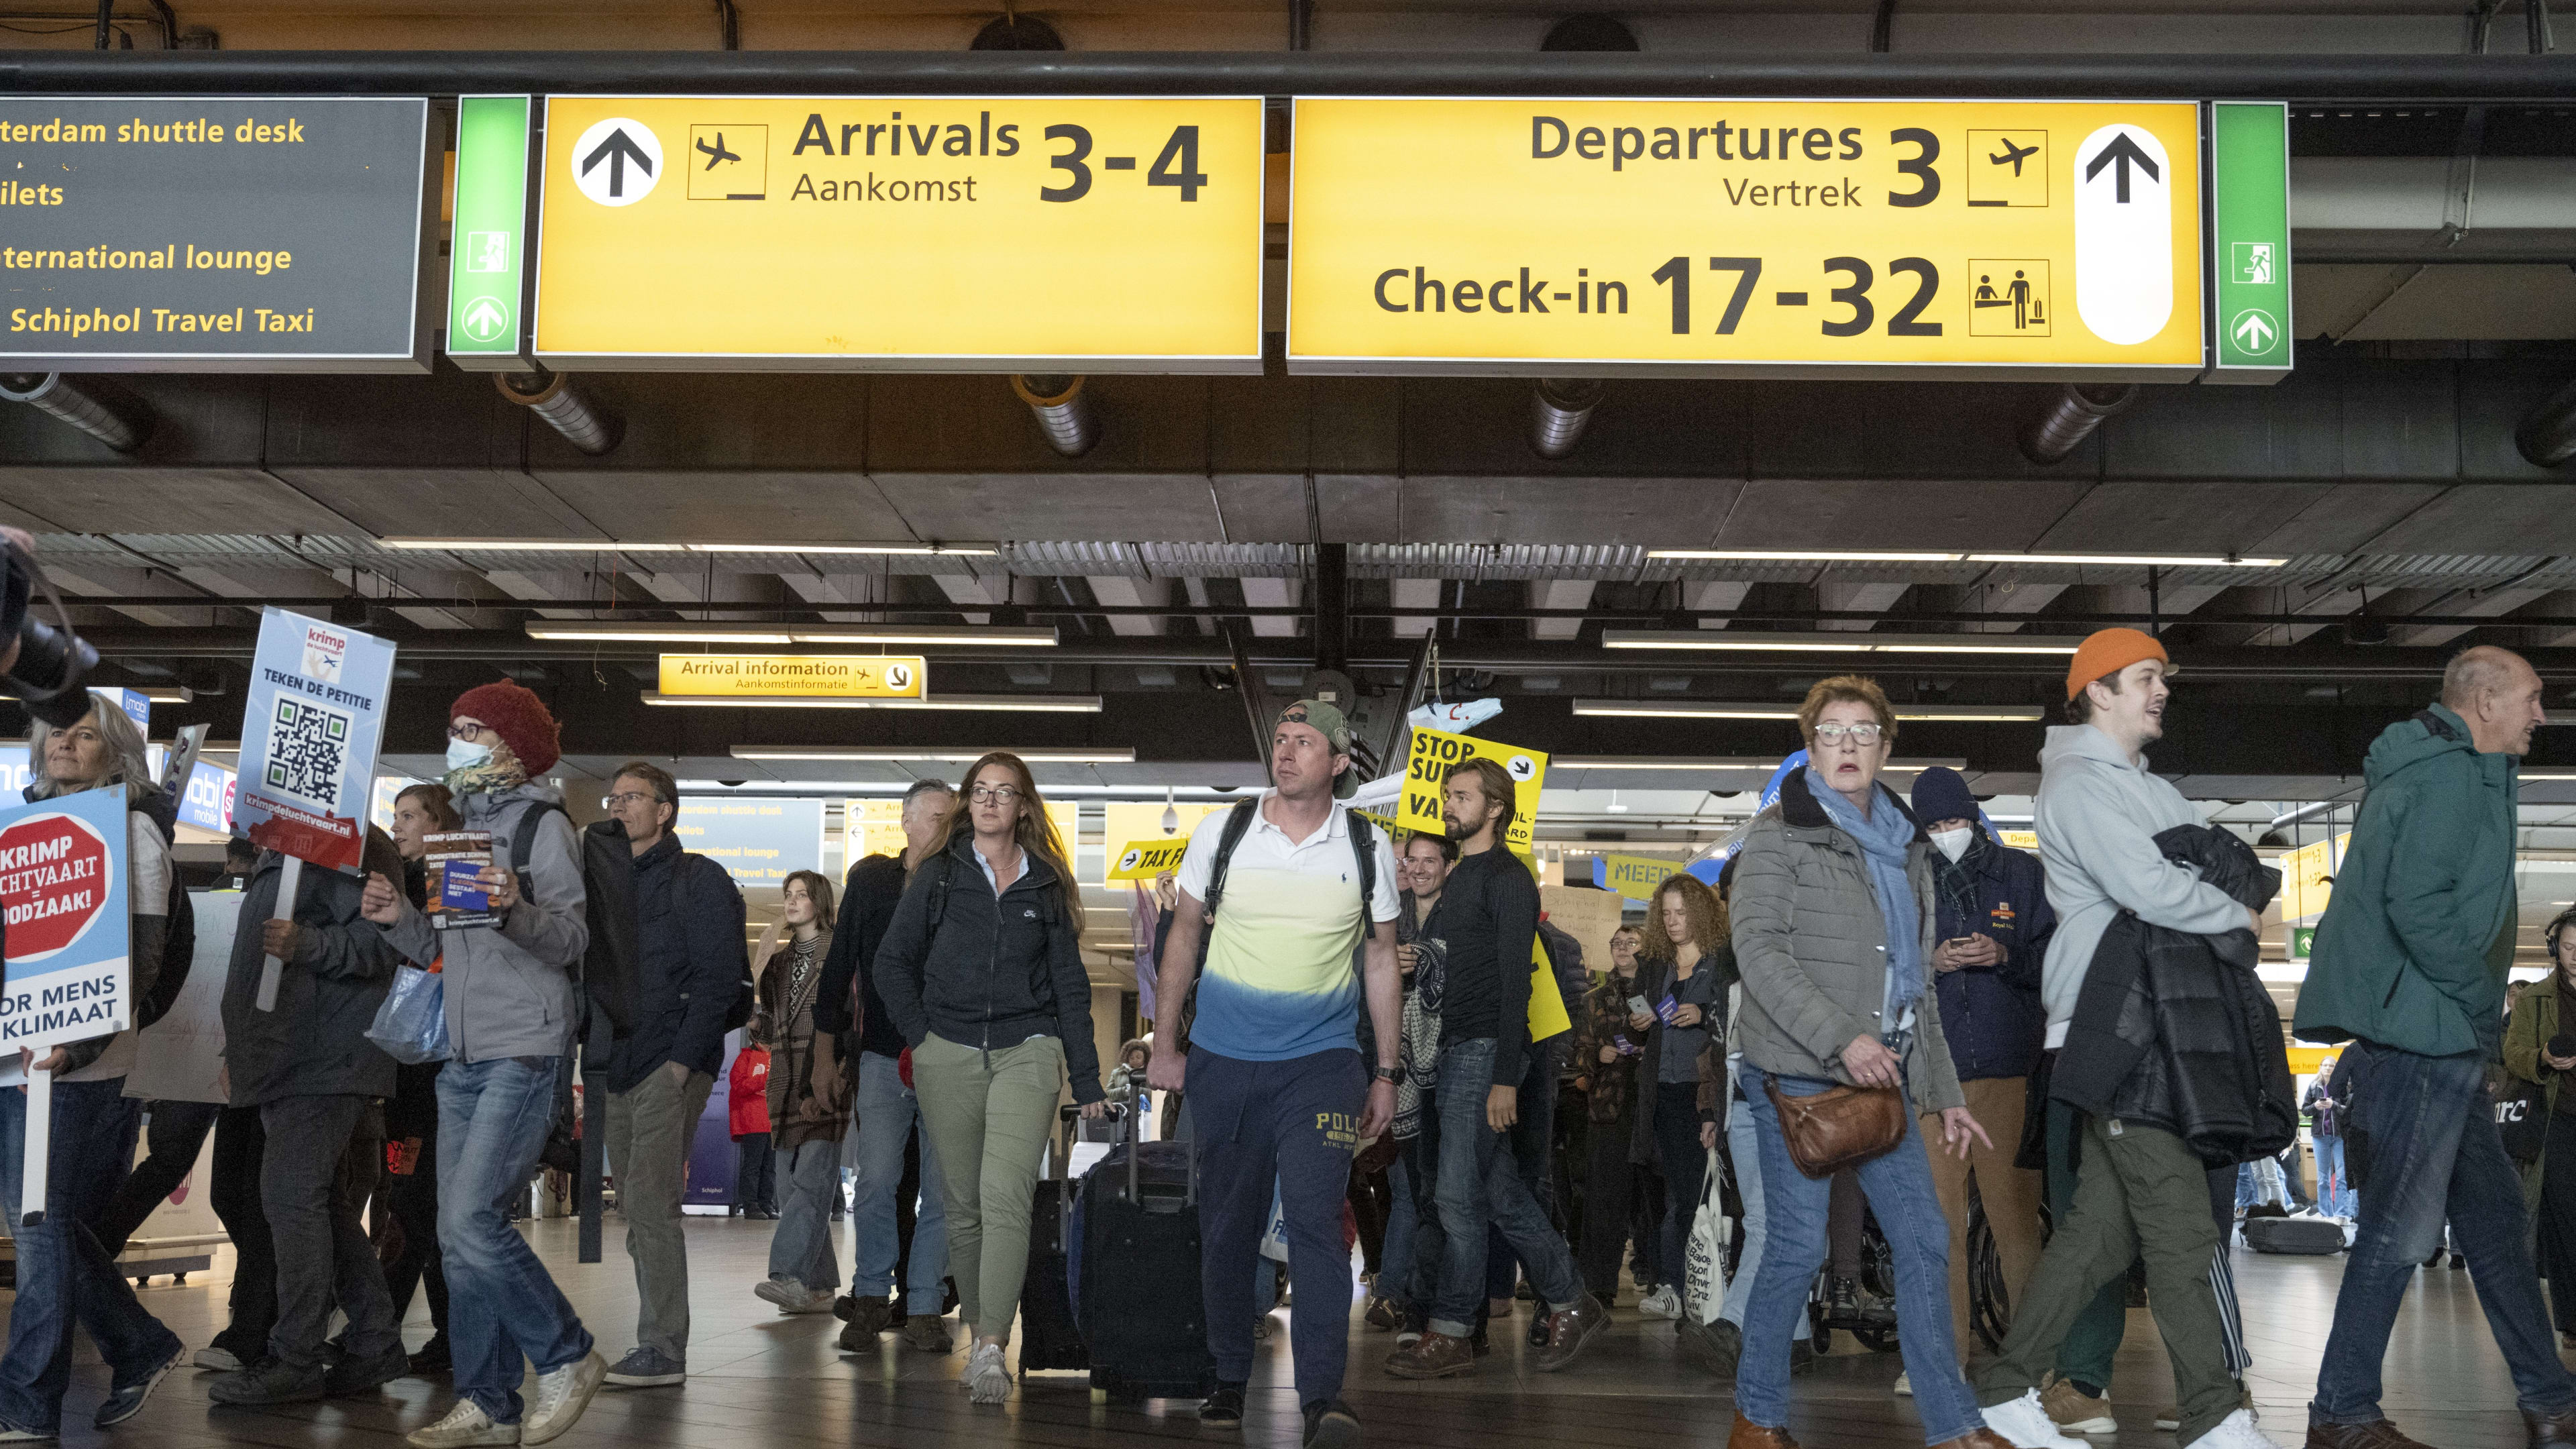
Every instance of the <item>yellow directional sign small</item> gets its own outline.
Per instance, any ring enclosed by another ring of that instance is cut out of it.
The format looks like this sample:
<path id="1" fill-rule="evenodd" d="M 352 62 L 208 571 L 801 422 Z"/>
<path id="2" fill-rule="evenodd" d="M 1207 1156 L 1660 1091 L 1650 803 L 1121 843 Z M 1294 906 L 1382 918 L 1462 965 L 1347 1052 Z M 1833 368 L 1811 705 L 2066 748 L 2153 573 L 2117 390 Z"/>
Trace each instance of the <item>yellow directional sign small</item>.
<path id="1" fill-rule="evenodd" d="M 926 661 L 920 656 L 848 656 L 814 655 L 756 656 L 695 654 L 663 654 L 660 660 L 660 691 L 664 696 L 768 698 L 782 697 L 918 699 L 926 696 Z"/>
<path id="2" fill-rule="evenodd" d="M 1110 881 L 1151 881 L 1166 871 L 1177 871 L 1190 843 L 1188 836 L 1160 838 L 1128 842 L 1112 862 L 1106 878 Z"/>

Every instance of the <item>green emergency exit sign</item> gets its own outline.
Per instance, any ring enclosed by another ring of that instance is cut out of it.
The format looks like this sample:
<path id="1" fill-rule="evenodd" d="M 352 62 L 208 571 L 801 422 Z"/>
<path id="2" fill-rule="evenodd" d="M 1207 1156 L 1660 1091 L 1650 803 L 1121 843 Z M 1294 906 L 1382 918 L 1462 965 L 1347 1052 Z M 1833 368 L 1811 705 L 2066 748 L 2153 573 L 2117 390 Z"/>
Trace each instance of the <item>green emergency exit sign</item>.
<path id="1" fill-rule="evenodd" d="M 2317 927 L 2312 925 L 2290 927 L 2288 939 L 2288 958 L 2294 961 L 2305 961 L 2311 958 Z"/>
<path id="2" fill-rule="evenodd" d="M 2216 102 L 2212 118 L 2212 225 L 2217 366 L 2213 381 L 2270 382 L 2286 375 L 2292 364 L 2289 224 L 2287 204 L 2287 124 L 2285 103 Z"/>
<path id="3" fill-rule="evenodd" d="M 459 367 L 469 370 L 529 370 L 532 365 L 526 345 L 525 288 L 531 97 L 525 95 L 461 96 L 458 107 L 453 228 L 450 245 L 451 289 L 444 350 Z"/>

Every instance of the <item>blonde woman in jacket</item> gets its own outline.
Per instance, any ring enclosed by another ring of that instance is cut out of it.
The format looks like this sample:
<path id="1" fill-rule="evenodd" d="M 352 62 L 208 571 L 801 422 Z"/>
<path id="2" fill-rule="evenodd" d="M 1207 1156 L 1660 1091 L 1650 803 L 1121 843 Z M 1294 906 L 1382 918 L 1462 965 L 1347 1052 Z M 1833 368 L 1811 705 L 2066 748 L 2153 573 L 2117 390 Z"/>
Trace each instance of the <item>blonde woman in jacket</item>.
<path id="1" fill-rule="evenodd" d="M 835 904 L 830 882 L 814 871 L 796 871 L 783 884 L 783 919 L 765 929 L 753 965 L 761 1013 L 755 1024 L 762 1044 L 773 1053 L 767 1101 L 783 1193 L 765 1280 L 753 1292 L 789 1315 L 829 1310 L 841 1283 L 828 1216 L 838 1184 L 841 1140 L 848 1130 L 850 1094 L 834 1035 L 814 1028 L 814 1009 L 831 940 Z"/>
<path id="2" fill-rule="evenodd" d="M 2523 1168 L 2526 1203 L 2536 1228 L 2539 1264 L 2549 1283 L 2553 1314 L 2563 1348 L 2576 1348 L 2576 1089 L 2570 1086 L 2576 1054 L 2560 1055 L 2551 1049 L 2562 1035 L 2576 1034 L 2576 910 L 2568 910 L 2551 922 L 2545 937 L 2554 969 L 2547 978 L 2525 984 L 2514 996 L 2503 1046 L 2504 1066 L 2514 1078 L 2541 1086 L 2547 1119 L 2541 1155 Z"/>

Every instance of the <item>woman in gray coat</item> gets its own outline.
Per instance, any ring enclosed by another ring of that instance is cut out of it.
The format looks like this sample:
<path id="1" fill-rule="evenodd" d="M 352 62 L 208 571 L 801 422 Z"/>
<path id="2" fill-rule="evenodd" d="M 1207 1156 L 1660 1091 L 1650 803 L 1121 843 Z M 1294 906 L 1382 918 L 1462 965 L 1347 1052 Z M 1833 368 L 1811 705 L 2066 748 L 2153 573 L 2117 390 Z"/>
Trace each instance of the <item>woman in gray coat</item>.
<path id="1" fill-rule="evenodd" d="M 1944 1146 L 1960 1153 L 1985 1134 L 1965 1108 L 1929 986 L 1933 912 L 1926 837 L 1897 795 L 1876 783 L 1896 735 L 1894 714 L 1875 681 L 1843 675 L 1814 685 L 1799 711 L 1809 765 L 1786 780 L 1776 805 L 1757 819 L 1740 846 L 1731 905 L 1732 937 L 1742 981 L 1741 1079 L 1758 1146 L 1768 1217 L 1768 1239 L 1746 1309 L 1731 1449 L 1795 1449 L 1787 1430 L 1791 1334 L 1827 1252 L 1830 1182 L 1805 1177 L 1792 1162 L 1768 1088 L 1794 1099 L 1842 1085 L 1910 1090 L 1917 1111 L 1938 1115 Z M 1858 1166 L 1858 1177 L 1893 1248 L 1902 1351 L 1928 1444 L 2001 1449 L 2007 1441 L 1987 1428 L 1957 1360 L 1949 1326 L 1947 1234 L 1914 1111 L 1907 1111 L 1907 1133 L 1893 1149 Z M 2067 1440 L 2019 1449 L 2072 1449 Z"/>

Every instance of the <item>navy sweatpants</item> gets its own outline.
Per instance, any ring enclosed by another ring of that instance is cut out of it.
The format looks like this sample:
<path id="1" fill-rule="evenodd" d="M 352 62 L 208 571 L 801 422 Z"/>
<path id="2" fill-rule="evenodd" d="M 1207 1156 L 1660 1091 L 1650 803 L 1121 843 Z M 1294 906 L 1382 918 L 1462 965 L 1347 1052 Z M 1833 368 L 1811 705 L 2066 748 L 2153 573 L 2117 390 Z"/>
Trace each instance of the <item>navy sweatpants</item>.
<path id="1" fill-rule="evenodd" d="M 1300 1404 L 1328 1403 L 1339 1395 L 1345 1371 L 1354 1280 L 1343 1236 L 1343 1209 L 1368 1078 L 1356 1049 L 1335 1049 L 1285 1061 L 1247 1062 L 1192 1048 L 1185 1073 L 1199 1176 L 1203 1295 L 1215 1375 L 1219 1383 L 1242 1384 L 1249 1379 L 1254 1343 L 1253 1271 L 1277 1184 L 1288 1235 L 1293 1312 L 1291 1344 Z"/>

